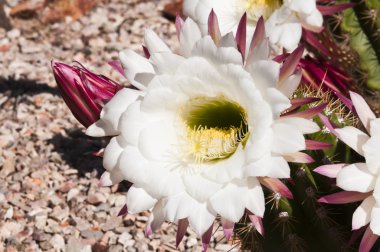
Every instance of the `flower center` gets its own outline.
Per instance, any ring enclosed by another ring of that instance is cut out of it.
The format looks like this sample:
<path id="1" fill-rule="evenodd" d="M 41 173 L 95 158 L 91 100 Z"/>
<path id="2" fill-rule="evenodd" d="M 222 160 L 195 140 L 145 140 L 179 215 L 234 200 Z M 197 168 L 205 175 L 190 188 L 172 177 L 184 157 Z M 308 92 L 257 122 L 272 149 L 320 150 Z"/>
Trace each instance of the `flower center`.
<path id="1" fill-rule="evenodd" d="M 247 115 L 244 109 L 237 103 L 228 99 L 222 95 L 217 97 L 198 97 L 190 99 L 185 105 L 181 112 L 181 116 L 184 120 L 186 125 L 186 146 L 187 152 L 195 162 L 200 163 L 217 161 L 227 158 L 233 154 L 241 142 L 244 146 L 249 134 L 247 120 Z"/>
<path id="2" fill-rule="evenodd" d="M 274 11 L 282 6 L 283 2 L 282 0 L 245 0 L 245 10 L 247 14 L 247 17 L 249 21 L 254 23 L 255 24 L 262 15 L 266 21 Z"/>

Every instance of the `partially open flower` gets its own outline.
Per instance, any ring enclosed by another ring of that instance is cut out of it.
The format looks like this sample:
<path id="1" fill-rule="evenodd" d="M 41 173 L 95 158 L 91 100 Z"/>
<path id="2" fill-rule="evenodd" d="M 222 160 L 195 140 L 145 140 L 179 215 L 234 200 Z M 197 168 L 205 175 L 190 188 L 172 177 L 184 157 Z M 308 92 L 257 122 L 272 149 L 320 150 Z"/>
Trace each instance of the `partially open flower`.
<path id="1" fill-rule="evenodd" d="M 280 117 L 282 112 L 291 106 L 289 98 L 300 82 L 301 74 L 295 68 L 303 49 L 299 48 L 283 65 L 268 59 L 269 50 L 262 19 L 246 56 L 245 22 L 243 17 L 236 39 L 231 33 L 221 37 L 216 16 L 212 12 L 209 19 L 211 35 L 202 36 L 199 28 L 190 17 L 185 21 L 177 20 L 182 55 L 174 54 L 152 30 L 146 30 L 145 38 L 149 59 L 141 56 L 131 50 L 125 50 L 119 54 L 129 82 L 141 90 L 120 90 L 103 109 L 101 119 L 87 129 L 87 134 L 93 136 L 114 136 L 104 151 L 104 166 L 108 172 L 103 175 L 101 181 L 104 186 L 126 180 L 134 183 L 127 195 L 128 212 L 135 213 L 152 209 L 147 229 L 148 233 L 155 230 L 165 221 L 178 223 L 179 241 L 188 224 L 208 243 L 214 220 L 218 214 L 222 217 L 223 226 L 229 230 L 243 215 L 246 209 L 258 217 L 262 217 L 265 209 L 265 200 L 260 181 L 265 177 L 265 185 L 291 195 L 277 179 L 290 177 L 289 160 L 297 162 L 306 157 L 298 152 L 307 148 L 303 134 L 316 132 L 320 128 L 311 120 L 291 115 Z"/>
<path id="2" fill-rule="evenodd" d="M 318 168 L 317 172 L 332 177 L 336 177 L 338 186 L 348 192 L 339 193 L 327 196 L 320 199 L 321 202 L 332 203 L 341 203 L 354 202 L 364 200 L 354 213 L 352 221 L 352 228 L 355 230 L 370 224 L 369 229 L 362 242 L 361 247 L 369 249 L 359 251 L 369 251 L 371 247 L 366 243 L 376 241 L 376 239 L 366 239 L 370 236 L 380 236 L 380 151 L 379 147 L 380 143 L 380 119 L 376 117 L 362 97 L 356 93 L 352 92 L 350 94 L 355 109 L 368 134 L 356 128 L 350 126 L 339 129 L 330 129 L 338 138 L 349 146 L 359 154 L 365 157 L 365 163 L 357 163 L 344 166 L 340 164 L 334 166 L 330 165 Z"/>
<path id="3" fill-rule="evenodd" d="M 104 103 L 111 99 L 122 87 L 120 85 L 104 76 L 94 74 L 79 64 L 72 66 L 66 64 L 53 61 L 52 64 L 53 73 L 59 89 L 64 100 L 77 120 L 86 127 L 88 127 L 100 118 L 100 114 Z"/>
<path id="4" fill-rule="evenodd" d="M 247 14 L 248 34 L 252 35 L 253 32 L 260 17 L 264 17 L 269 37 L 271 43 L 279 47 L 283 47 L 288 50 L 294 50 L 297 46 L 301 38 L 302 32 L 302 28 L 317 32 L 322 29 L 323 17 L 317 7 L 315 0 L 220 0 L 184 0 L 184 13 L 195 20 L 201 27 L 204 32 L 207 31 L 207 20 L 209 12 L 213 9 L 220 18 L 220 27 L 222 35 L 232 31 L 236 33 L 239 22 L 241 16 L 245 13 Z"/>

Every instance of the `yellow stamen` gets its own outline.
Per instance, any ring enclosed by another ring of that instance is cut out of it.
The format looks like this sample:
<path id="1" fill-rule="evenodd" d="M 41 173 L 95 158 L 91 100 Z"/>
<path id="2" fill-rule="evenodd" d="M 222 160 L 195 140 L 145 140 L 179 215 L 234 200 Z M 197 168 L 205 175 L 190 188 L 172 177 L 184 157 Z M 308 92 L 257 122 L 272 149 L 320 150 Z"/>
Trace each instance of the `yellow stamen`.
<path id="1" fill-rule="evenodd" d="M 181 115 L 186 127 L 184 138 L 185 155 L 191 158 L 196 163 L 212 162 L 227 158 L 233 154 L 237 149 L 240 143 L 244 145 L 249 134 L 248 130 L 247 115 L 240 105 L 222 96 L 216 97 L 197 97 L 190 100 L 181 110 Z"/>
<path id="2" fill-rule="evenodd" d="M 245 3 L 245 9 L 247 13 L 248 17 L 249 20 L 252 21 L 257 22 L 257 21 L 262 15 L 266 20 L 276 9 L 280 8 L 283 2 L 282 0 L 246 0 Z"/>

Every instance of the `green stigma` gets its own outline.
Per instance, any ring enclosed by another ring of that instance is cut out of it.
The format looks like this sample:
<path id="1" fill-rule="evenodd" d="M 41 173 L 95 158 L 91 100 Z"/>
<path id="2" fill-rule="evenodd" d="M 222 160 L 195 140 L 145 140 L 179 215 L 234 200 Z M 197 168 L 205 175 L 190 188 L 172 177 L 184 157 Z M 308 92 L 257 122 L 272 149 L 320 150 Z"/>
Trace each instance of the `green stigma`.
<path id="1" fill-rule="evenodd" d="M 237 103 L 223 96 L 215 97 L 198 97 L 190 99 L 185 105 L 181 111 L 181 115 L 187 127 L 186 146 L 189 154 L 193 157 L 196 162 L 201 163 L 221 160 L 230 157 L 236 150 L 241 142 L 243 146 L 249 135 L 248 129 L 247 115 L 244 109 Z"/>

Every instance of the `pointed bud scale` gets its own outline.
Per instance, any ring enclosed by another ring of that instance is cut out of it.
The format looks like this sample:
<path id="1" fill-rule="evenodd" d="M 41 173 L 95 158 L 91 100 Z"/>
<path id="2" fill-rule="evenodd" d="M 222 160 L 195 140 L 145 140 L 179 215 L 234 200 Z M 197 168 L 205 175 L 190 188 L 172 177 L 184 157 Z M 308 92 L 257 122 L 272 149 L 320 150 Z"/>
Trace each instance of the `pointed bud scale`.
<path id="1" fill-rule="evenodd" d="M 104 172 L 101 176 L 99 180 L 99 186 L 102 187 L 112 186 L 113 183 L 112 182 L 110 177 L 111 175 L 108 171 Z"/>
<path id="2" fill-rule="evenodd" d="M 317 201 L 321 203 L 336 204 L 343 204 L 361 201 L 368 197 L 372 194 L 371 192 L 367 193 L 355 192 L 345 191 L 344 191 L 332 194 L 322 197 Z"/>
<path id="3" fill-rule="evenodd" d="M 178 40 L 180 40 L 180 36 L 181 32 L 184 22 L 184 21 L 181 17 L 181 16 L 177 14 L 176 17 L 175 24 L 177 36 Z"/>
<path id="4" fill-rule="evenodd" d="M 355 3 L 342 3 L 344 4 L 326 5 L 318 5 L 317 8 L 320 11 L 322 15 L 332 15 L 338 12 L 345 10 L 349 8 L 351 8 L 355 6 Z"/>
<path id="5" fill-rule="evenodd" d="M 255 47 L 256 48 L 266 37 L 265 26 L 263 17 L 261 16 L 257 22 L 255 29 L 255 31 L 252 38 L 249 50 L 250 55 Z"/>
<path id="6" fill-rule="evenodd" d="M 306 150 L 322 150 L 331 148 L 333 145 L 329 143 L 323 142 L 312 140 L 307 139 L 305 140 L 306 146 Z"/>
<path id="7" fill-rule="evenodd" d="M 311 119 L 320 113 L 326 108 L 327 104 L 328 103 L 324 103 L 322 104 L 317 106 L 306 110 L 293 112 L 295 111 L 284 113 L 286 114 L 282 114 L 281 117 L 299 117 L 307 119 Z"/>
<path id="8" fill-rule="evenodd" d="M 236 41 L 238 49 L 242 56 L 243 62 L 245 61 L 246 42 L 246 37 L 247 19 L 247 14 L 245 13 L 242 17 L 239 23 L 236 34 Z"/>
<path id="9" fill-rule="evenodd" d="M 367 228 L 364 234 L 359 247 L 359 252 L 369 252 L 376 242 L 378 240 L 379 236 L 378 236 L 372 232 L 370 227 L 367 227 Z"/>
<path id="10" fill-rule="evenodd" d="M 186 233 L 189 223 L 190 222 L 186 219 L 180 219 L 178 222 L 177 232 L 176 237 L 176 245 L 177 249 L 178 247 L 181 242 L 183 238 Z"/>
<path id="11" fill-rule="evenodd" d="M 307 164 L 315 162 L 315 161 L 312 157 L 305 153 L 301 152 L 295 152 L 297 153 L 286 154 L 284 157 L 286 161 L 296 163 L 301 163 Z"/>
<path id="12" fill-rule="evenodd" d="M 144 232 L 146 238 L 150 238 L 148 237 L 153 234 L 153 233 L 152 229 L 150 225 L 146 225 Z"/>
<path id="13" fill-rule="evenodd" d="M 213 40 L 216 45 L 218 45 L 221 39 L 221 34 L 217 17 L 213 9 L 212 9 L 209 16 L 208 21 L 208 30 L 209 34 Z"/>
<path id="14" fill-rule="evenodd" d="M 289 102 L 291 102 L 291 107 L 286 111 L 290 111 L 289 112 L 297 109 L 301 107 L 302 106 L 310 104 L 315 102 L 320 101 L 320 98 L 312 97 L 305 97 L 303 98 L 299 98 L 293 99 Z"/>
<path id="15" fill-rule="evenodd" d="M 120 61 L 119 60 L 115 60 L 113 61 L 109 61 L 108 63 L 110 66 L 124 77 L 126 77 L 125 74 L 124 70 Z"/>
<path id="16" fill-rule="evenodd" d="M 203 234 L 201 239 L 202 241 L 203 252 L 206 252 L 211 239 L 213 228 L 213 223 L 208 230 Z"/>
<path id="17" fill-rule="evenodd" d="M 348 244 L 350 247 L 353 246 L 354 243 L 361 237 L 362 237 L 367 228 L 368 227 L 364 226 L 356 230 L 353 230 L 352 233 L 351 237 L 348 243 Z"/>
<path id="18" fill-rule="evenodd" d="M 144 55 L 148 60 L 150 58 L 150 54 L 149 50 L 146 46 L 142 46 Z"/>
<path id="19" fill-rule="evenodd" d="M 99 119 L 103 103 L 108 101 L 122 88 L 119 84 L 101 75 L 97 75 L 91 72 L 79 64 L 78 66 L 71 66 L 53 61 L 52 64 L 53 73 L 59 89 L 64 100 L 77 120 L 86 127 L 88 127 Z"/>
<path id="20" fill-rule="evenodd" d="M 339 172 L 346 164 L 342 163 L 340 164 L 331 164 L 320 166 L 314 169 L 313 171 L 324 176 L 326 176 L 332 178 L 336 178 Z"/>
<path id="21" fill-rule="evenodd" d="M 264 236 L 264 227 L 262 222 L 262 218 L 259 217 L 255 215 L 248 210 L 247 209 L 247 213 L 250 220 L 255 229 L 263 236 Z"/>
<path id="22" fill-rule="evenodd" d="M 117 216 L 123 216 L 127 214 L 128 212 L 128 208 L 126 204 L 125 204 L 119 212 Z"/>
<path id="23" fill-rule="evenodd" d="M 300 46 L 294 50 L 286 59 L 283 64 L 283 65 L 280 70 L 280 74 L 279 83 L 281 83 L 285 81 L 288 77 L 294 73 L 302 56 L 304 51 L 304 47 L 302 46 Z"/>
<path id="24" fill-rule="evenodd" d="M 278 179 L 274 178 L 266 177 L 260 177 L 259 180 L 261 184 L 272 191 L 276 193 L 278 193 L 282 196 L 289 199 L 293 199 L 293 197 L 292 193 L 287 186 Z"/>
<path id="25" fill-rule="evenodd" d="M 232 235 L 234 228 L 234 223 L 226 219 L 222 218 L 221 217 L 221 222 L 223 229 L 223 231 L 225 235 L 227 241 L 229 241 Z"/>
<path id="26" fill-rule="evenodd" d="M 318 114 L 318 115 L 322 122 L 325 126 L 328 131 L 332 133 L 336 136 L 338 135 L 338 134 L 335 129 L 336 127 L 327 117 L 321 114 Z"/>

